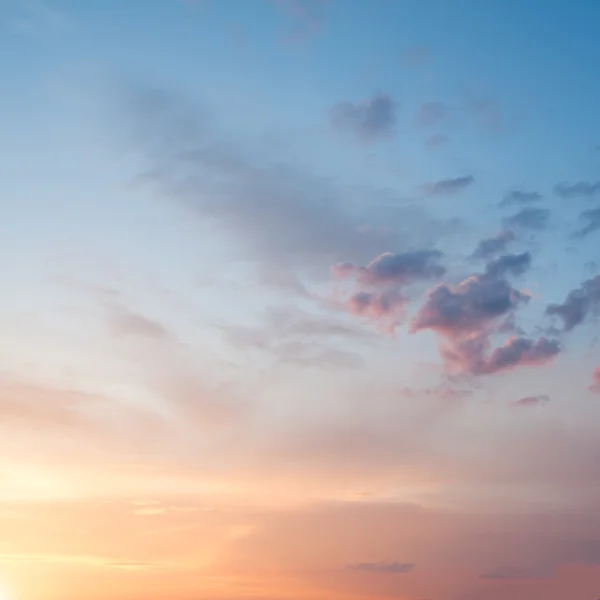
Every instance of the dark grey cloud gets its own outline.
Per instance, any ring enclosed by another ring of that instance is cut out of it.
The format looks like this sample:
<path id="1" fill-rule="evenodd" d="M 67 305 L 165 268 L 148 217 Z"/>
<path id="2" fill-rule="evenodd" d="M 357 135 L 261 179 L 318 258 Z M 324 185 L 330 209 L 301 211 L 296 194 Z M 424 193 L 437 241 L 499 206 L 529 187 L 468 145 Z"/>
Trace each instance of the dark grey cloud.
<path id="1" fill-rule="evenodd" d="M 508 229 L 504 229 L 495 236 L 481 240 L 474 251 L 471 256 L 474 258 L 482 258 L 487 259 L 506 250 L 506 248 L 510 243 L 516 239 L 514 232 Z"/>
<path id="2" fill-rule="evenodd" d="M 517 276 L 525 273 L 529 268 L 531 264 L 531 254 L 528 252 L 517 254 L 507 254 L 489 262 L 486 267 L 486 274 L 495 278 L 503 277 L 509 274 Z"/>
<path id="3" fill-rule="evenodd" d="M 512 403 L 512 406 L 519 407 L 533 407 L 548 403 L 550 399 L 548 395 L 535 395 L 531 396 L 524 397 Z"/>
<path id="4" fill-rule="evenodd" d="M 485 276 L 472 276 L 456 286 L 441 284 L 429 292 L 426 302 L 420 308 L 412 323 L 412 331 L 429 329 L 450 337 L 462 334 L 469 334 L 486 328 L 498 318 L 507 315 L 521 304 L 528 301 L 528 297 L 515 289 L 506 280 Z"/>
<path id="5" fill-rule="evenodd" d="M 561 351 L 561 347 L 558 341 L 545 338 L 540 338 L 536 340 L 520 337 L 515 337 L 510 339 L 503 345 L 495 349 L 489 358 L 481 365 L 480 370 L 483 373 L 493 373 L 510 369 L 520 365 L 543 365 L 558 355 Z"/>
<path id="6" fill-rule="evenodd" d="M 504 197 L 500 202 L 500 206 L 523 205 L 534 203 L 542 200 L 543 196 L 539 193 L 535 191 L 513 190 L 506 193 Z"/>
<path id="7" fill-rule="evenodd" d="M 338 103 L 331 111 L 331 123 L 335 128 L 351 132 L 362 141 L 372 141 L 392 134 L 396 123 L 396 102 L 389 96 L 382 94 L 359 103 L 355 103 L 346 101 Z"/>
<path id="8" fill-rule="evenodd" d="M 600 207 L 588 210 L 581 212 L 581 219 L 588 222 L 586 225 L 575 233 L 575 237 L 579 237 L 582 238 L 600 229 Z"/>
<path id="9" fill-rule="evenodd" d="M 560 304 L 550 304 L 546 309 L 546 314 L 557 317 L 562 321 L 564 330 L 569 331 L 581 323 L 590 315 L 597 315 L 600 311 L 600 275 L 583 282 L 580 287 L 570 291 L 564 301 Z"/>
<path id="10" fill-rule="evenodd" d="M 365 562 L 350 564 L 346 566 L 346 569 L 352 571 L 387 574 L 400 574 L 413 572 L 416 566 L 414 563 L 401 563 L 396 561 L 390 562 L 383 561 L 379 562 Z"/>
<path id="11" fill-rule="evenodd" d="M 528 252 L 517 255 L 507 255 L 489 263 L 485 274 L 470 276 L 457 285 L 442 284 L 431 290 L 411 323 L 411 331 L 431 330 L 439 334 L 446 341 L 440 351 L 447 370 L 459 374 L 478 375 L 488 375 L 513 369 L 522 366 L 537 366 L 547 363 L 561 352 L 560 344 L 554 340 L 543 338 L 533 340 L 522 335 L 511 337 L 502 345 L 494 348 L 491 342 L 492 335 L 506 332 L 507 326 L 514 331 L 514 320 L 516 309 L 529 300 L 529 296 L 514 288 L 505 278 L 507 274 L 520 275 L 529 268 L 531 258 Z"/>
<path id="12" fill-rule="evenodd" d="M 459 177 L 439 180 L 430 184 L 426 184 L 424 187 L 425 191 L 430 195 L 434 196 L 452 194 L 457 193 L 465 189 L 474 183 L 475 179 L 472 175 L 468 175 Z"/>
<path id="13" fill-rule="evenodd" d="M 565 199 L 570 199 L 578 197 L 583 197 L 587 198 L 595 196 L 600 190 L 600 181 L 594 182 L 579 181 L 575 183 L 563 182 L 560 183 L 555 186 L 554 190 L 557 195 Z"/>
<path id="14" fill-rule="evenodd" d="M 439 262 L 444 254 L 438 250 L 417 250 L 403 253 L 394 253 L 388 252 L 381 254 L 365 267 L 357 266 L 351 263 L 342 263 L 333 267 L 334 276 L 342 277 L 356 275 L 363 285 L 373 285 L 393 283 L 401 286 L 415 281 L 436 278 L 444 274 L 446 270 Z"/>
<path id="15" fill-rule="evenodd" d="M 239 258 L 257 263 L 261 277 L 269 281 L 294 283 L 298 270 L 325 277 L 329 265 L 346 260 L 362 263 L 392 247 L 403 249 L 439 238 L 447 226 L 436 220 L 421 206 L 392 197 L 388 191 L 372 188 L 358 189 L 344 186 L 296 167 L 284 164 L 267 151 L 257 152 L 230 141 L 214 127 L 211 115 L 189 106 L 183 98 L 164 91 L 137 87 L 126 98 L 128 124 L 134 124 L 135 141 L 148 159 L 148 168 L 139 179 L 141 183 L 153 186 L 161 197 L 186 210 L 192 218 L 196 218 L 200 229 L 211 228 L 224 236 L 231 250 L 239 252 Z M 390 231 L 389 223 L 398 224 Z"/>
<path id="16" fill-rule="evenodd" d="M 437 125 L 441 123 L 447 119 L 449 114 L 449 109 L 443 102 L 426 102 L 421 104 L 417 116 L 417 122 L 424 127 L 429 127 Z"/>
<path id="17" fill-rule="evenodd" d="M 549 222 L 550 216 L 550 211 L 547 209 L 528 207 L 521 210 L 515 214 L 505 219 L 504 224 L 509 227 L 537 230 L 542 230 L 546 228 Z"/>

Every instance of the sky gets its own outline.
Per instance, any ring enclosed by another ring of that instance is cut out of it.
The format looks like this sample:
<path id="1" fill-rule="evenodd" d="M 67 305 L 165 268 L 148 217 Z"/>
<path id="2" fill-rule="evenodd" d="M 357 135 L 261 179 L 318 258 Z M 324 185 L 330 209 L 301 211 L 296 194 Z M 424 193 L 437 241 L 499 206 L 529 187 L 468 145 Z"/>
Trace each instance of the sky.
<path id="1" fill-rule="evenodd" d="M 596 600 L 600 595 L 600 154 L 599 3 L 591 1 L 542 0 L 0 0 L 0 340 L 0 600 Z"/>

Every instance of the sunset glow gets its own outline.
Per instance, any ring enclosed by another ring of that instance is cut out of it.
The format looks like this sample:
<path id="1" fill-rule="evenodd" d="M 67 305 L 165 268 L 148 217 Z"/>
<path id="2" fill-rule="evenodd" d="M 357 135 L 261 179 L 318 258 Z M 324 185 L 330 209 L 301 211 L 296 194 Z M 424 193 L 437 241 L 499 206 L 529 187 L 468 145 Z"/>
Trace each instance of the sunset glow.
<path id="1" fill-rule="evenodd" d="M 0 0 L 0 274 L 0 600 L 598 600 L 600 596 L 600 43 L 600 3 L 574 0 Z"/>

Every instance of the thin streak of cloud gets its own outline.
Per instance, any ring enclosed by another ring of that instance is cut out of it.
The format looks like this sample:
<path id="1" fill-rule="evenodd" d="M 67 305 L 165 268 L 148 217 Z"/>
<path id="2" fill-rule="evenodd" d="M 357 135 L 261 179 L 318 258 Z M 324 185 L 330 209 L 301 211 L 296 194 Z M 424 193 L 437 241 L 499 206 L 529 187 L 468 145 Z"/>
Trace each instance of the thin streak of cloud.
<path id="1" fill-rule="evenodd" d="M 469 175 L 459 177 L 439 180 L 430 184 L 426 184 L 422 187 L 428 195 L 435 196 L 455 194 L 464 190 L 472 185 L 475 180 L 474 176 Z"/>

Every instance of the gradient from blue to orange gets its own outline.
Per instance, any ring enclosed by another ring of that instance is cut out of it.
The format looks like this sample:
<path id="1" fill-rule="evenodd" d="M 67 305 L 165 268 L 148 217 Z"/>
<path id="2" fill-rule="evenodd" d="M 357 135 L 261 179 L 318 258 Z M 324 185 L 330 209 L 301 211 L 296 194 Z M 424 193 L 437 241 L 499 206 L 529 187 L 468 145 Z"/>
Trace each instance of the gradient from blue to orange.
<path id="1" fill-rule="evenodd" d="M 597 317 L 600 311 L 600 79 L 599 4 L 590 1 L 480 2 L 473 0 L 198 0 L 0 0 L 0 207 L 0 265 L 4 288 L 0 298 L 0 599 L 18 600 L 364 599 L 437 600 L 592 600 L 600 595 L 600 353 L 597 346 Z"/>

